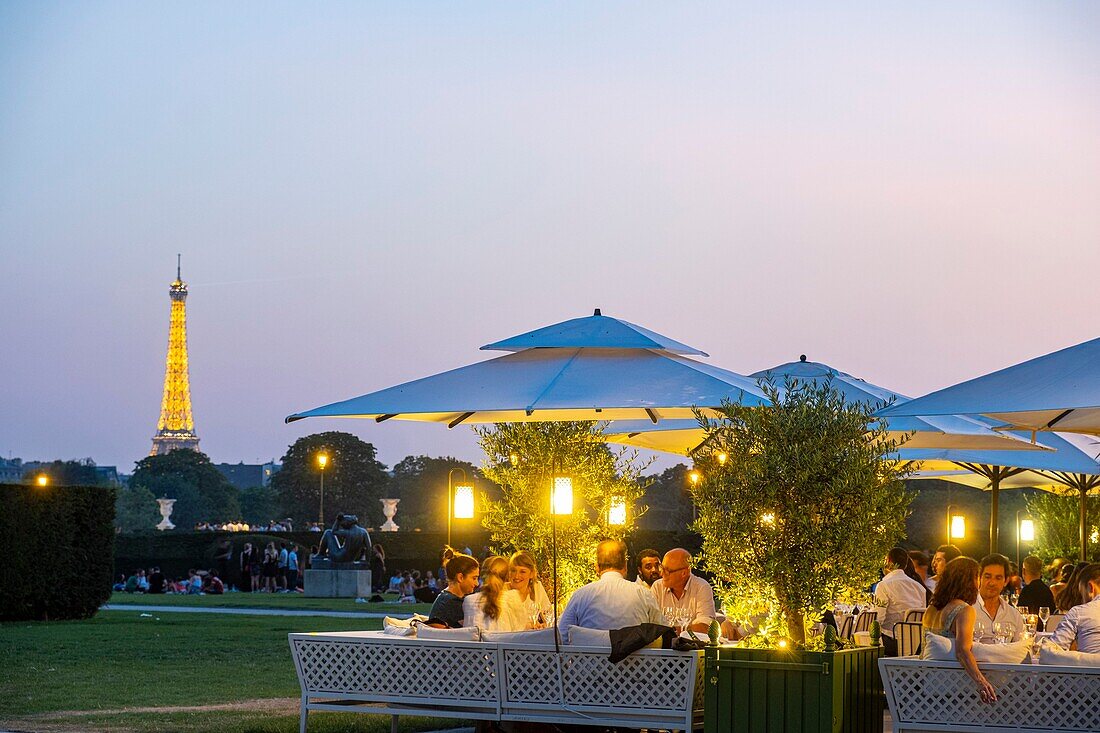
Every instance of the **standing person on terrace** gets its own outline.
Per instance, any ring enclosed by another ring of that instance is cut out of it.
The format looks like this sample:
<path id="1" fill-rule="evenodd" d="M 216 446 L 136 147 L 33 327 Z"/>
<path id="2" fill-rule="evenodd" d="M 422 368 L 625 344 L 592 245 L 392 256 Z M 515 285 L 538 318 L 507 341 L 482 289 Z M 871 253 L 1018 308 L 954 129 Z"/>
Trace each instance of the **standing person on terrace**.
<path id="1" fill-rule="evenodd" d="M 977 666 L 972 650 L 976 612 L 973 605 L 979 596 L 979 564 L 970 557 L 958 557 L 948 563 L 938 576 L 937 586 L 923 619 L 924 642 L 922 646 L 922 657 L 928 660 L 930 652 L 929 636 L 934 634 L 954 640 L 956 658 L 977 686 L 979 695 L 982 701 L 990 704 L 996 701 L 996 692 Z"/>
<path id="2" fill-rule="evenodd" d="M 1011 641 L 1019 641 L 1025 629 L 1024 620 L 1018 610 L 1010 605 L 1001 595 L 1007 584 L 1010 572 L 1009 561 L 1005 556 L 995 553 L 985 556 L 980 563 L 980 577 L 979 598 L 974 604 L 976 614 L 976 623 L 980 623 L 989 634 L 993 634 L 995 625 L 999 623 L 1011 627 Z"/>
<path id="3" fill-rule="evenodd" d="M 920 581 L 913 578 L 906 571 L 911 568 L 912 562 L 906 550 L 895 546 L 887 554 L 884 564 L 885 575 L 875 589 L 876 603 L 885 607 L 885 613 L 881 625 L 883 647 L 887 656 L 897 656 L 897 643 L 893 635 L 894 624 L 903 620 L 910 609 L 922 609 L 926 607 L 928 590 Z"/>
<path id="4" fill-rule="evenodd" d="M 651 589 L 659 609 L 674 608 L 692 616 L 685 630 L 706 633 L 715 619 L 716 613 L 712 588 L 706 580 L 692 573 L 692 555 L 684 548 L 674 548 L 665 554 L 660 565 L 661 579 L 654 582 Z"/>
<path id="5" fill-rule="evenodd" d="M 466 554 L 455 552 L 453 548 L 447 547 L 442 558 L 448 581 L 447 588 L 439 594 L 432 606 L 427 625 L 438 628 L 458 628 L 462 626 L 464 614 L 463 607 L 463 599 L 477 588 L 480 571 L 478 562 L 472 557 Z"/>
<path id="6" fill-rule="evenodd" d="M 1074 643 L 1078 651 L 1089 653 L 1100 653 L 1100 563 L 1093 563 L 1080 568 L 1077 574 L 1078 588 L 1082 603 L 1069 609 L 1055 630 L 1051 640 L 1069 650 Z"/>

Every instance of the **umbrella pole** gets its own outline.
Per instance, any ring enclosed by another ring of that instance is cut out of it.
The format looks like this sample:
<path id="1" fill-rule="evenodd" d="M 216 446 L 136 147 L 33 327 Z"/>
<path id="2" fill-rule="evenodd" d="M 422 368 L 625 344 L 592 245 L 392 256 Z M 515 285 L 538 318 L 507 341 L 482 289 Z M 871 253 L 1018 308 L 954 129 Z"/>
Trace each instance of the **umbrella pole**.
<path id="1" fill-rule="evenodd" d="M 999 485 L 1001 477 L 1001 473 L 998 468 L 992 475 L 991 482 L 991 507 L 990 530 L 990 554 L 998 552 L 998 526 L 999 518 L 998 514 L 999 504 Z"/>
<path id="2" fill-rule="evenodd" d="M 1080 545 L 1079 556 L 1080 561 L 1084 562 L 1086 560 L 1087 534 L 1087 505 L 1086 494 L 1087 490 L 1083 486 L 1078 488 L 1079 494 L 1079 541 Z"/>

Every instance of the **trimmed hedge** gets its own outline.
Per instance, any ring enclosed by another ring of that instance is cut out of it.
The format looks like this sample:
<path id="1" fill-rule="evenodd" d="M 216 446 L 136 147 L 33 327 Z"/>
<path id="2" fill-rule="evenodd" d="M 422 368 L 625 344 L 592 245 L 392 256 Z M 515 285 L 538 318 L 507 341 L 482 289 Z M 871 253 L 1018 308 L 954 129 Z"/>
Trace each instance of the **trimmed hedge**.
<path id="1" fill-rule="evenodd" d="M 225 538 L 231 539 L 234 555 L 228 564 L 227 582 L 238 584 L 239 554 L 246 541 L 261 549 L 269 542 L 293 542 L 299 545 L 301 566 L 306 567 L 309 548 L 317 544 L 320 534 L 315 532 L 248 533 L 179 531 L 174 530 L 152 534 L 119 535 L 116 541 L 115 558 L 115 574 L 132 574 L 135 569 L 159 566 L 164 574 L 170 577 L 185 576 L 188 569 L 208 569 L 216 566 L 213 558 L 218 543 Z M 371 532 L 372 541 L 384 545 L 387 571 L 413 569 L 437 571 L 440 553 L 446 541 L 445 532 L 401 532 L 391 533 Z M 633 553 L 649 546 L 664 552 L 679 545 L 696 554 L 701 546 L 701 539 L 695 534 L 640 530 L 633 533 L 629 545 Z M 454 545 L 461 547 L 468 545 L 477 555 L 488 542 L 488 533 L 465 531 L 454 536 Z"/>
<path id="2" fill-rule="evenodd" d="M 93 616 L 111 594 L 114 531 L 115 492 L 114 488 L 82 486 L 40 486 L 0 484 L 0 601 L 0 621 L 85 619 Z"/>

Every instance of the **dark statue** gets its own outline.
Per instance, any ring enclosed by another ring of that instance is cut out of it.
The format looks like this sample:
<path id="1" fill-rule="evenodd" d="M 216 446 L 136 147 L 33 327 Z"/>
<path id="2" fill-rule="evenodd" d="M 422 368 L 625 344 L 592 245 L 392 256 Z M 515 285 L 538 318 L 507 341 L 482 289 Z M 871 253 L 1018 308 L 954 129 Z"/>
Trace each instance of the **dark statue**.
<path id="1" fill-rule="evenodd" d="M 340 514 L 336 518 L 331 528 L 325 530 L 320 539 L 318 553 L 311 558 L 311 564 L 314 568 L 326 566 L 331 567 L 331 563 L 359 563 L 373 547 L 367 530 L 358 525 L 358 517 L 352 514 Z"/>

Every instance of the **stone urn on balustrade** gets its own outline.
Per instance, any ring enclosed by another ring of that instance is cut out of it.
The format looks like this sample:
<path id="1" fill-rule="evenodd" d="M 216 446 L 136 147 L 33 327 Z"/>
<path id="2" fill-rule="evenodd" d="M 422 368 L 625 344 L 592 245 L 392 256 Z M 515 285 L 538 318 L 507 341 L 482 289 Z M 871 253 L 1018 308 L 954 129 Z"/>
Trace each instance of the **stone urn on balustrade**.
<path id="1" fill-rule="evenodd" d="M 175 499 L 161 498 L 156 500 L 158 504 L 162 519 L 156 526 L 156 529 L 161 531 L 174 529 L 175 525 L 170 520 L 170 516 L 172 512 Z"/>

